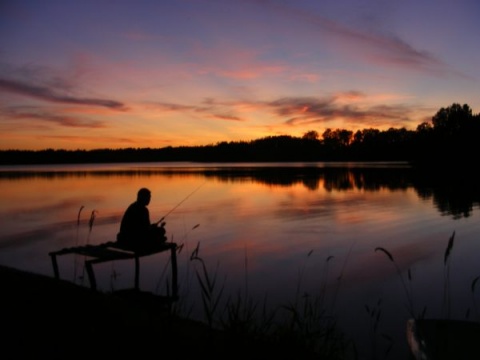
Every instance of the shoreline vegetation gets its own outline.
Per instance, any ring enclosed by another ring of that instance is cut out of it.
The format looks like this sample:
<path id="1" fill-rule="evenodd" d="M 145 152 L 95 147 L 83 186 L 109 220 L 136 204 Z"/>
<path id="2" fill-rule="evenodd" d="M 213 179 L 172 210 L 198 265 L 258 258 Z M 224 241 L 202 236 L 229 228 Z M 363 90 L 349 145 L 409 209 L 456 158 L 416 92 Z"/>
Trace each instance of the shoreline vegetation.
<path id="1" fill-rule="evenodd" d="M 0 277 L 3 286 L 4 320 L 3 324 L 7 334 L 4 343 L 11 351 L 7 353 L 19 358 L 27 355 L 46 356 L 51 359 L 82 358 L 92 354 L 113 356 L 126 354 L 142 358 L 160 352 L 172 354 L 172 358 L 183 358 L 188 355 L 234 355 L 229 347 L 234 339 L 229 339 L 200 322 L 172 316 L 168 313 L 168 304 L 159 297 L 143 292 L 119 294 L 98 292 L 63 280 L 59 280 L 46 276 L 0 266 Z M 255 351 L 262 350 L 259 344 Z M 242 351 L 242 348 L 235 347 L 236 351 Z"/>
<path id="2" fill-rule="evenodd" d="M 4 312 L 4 351 L 17 357 L 46 356 L 51 359 L 82 359 L 94 353 L 98 356 L 147 358 L 157 353 L 166 353 L 173 358 L 198 357 L 239 359 L 290 358 L 335 360 L 358 359 L 357 344 L 343 335 L 322 300 L 325 294 L 321 294 L 319 299 L 306 299 L 282 306 L 288 315 L 284 321 L 276 322 L 270 315 L 263 313 L 260 320 L 256 319 L 261 307 L 251 303 L 252 299 L 238 299 L 227 302 L 224 309 L 216 308 L 223 292 L 216 284 L 216 274 L 207 273 L 205 266 L 196 275 L 202 289 L 202 304 L 208 321 L 198 321 L 181 314 L 175 306 L 176 299 L 134 289 L 106 292 L 97 291 L 68 281 L 0 265 L 0 278 L 3 288 L 2 301 Z M 472 307 L 467 308 L 466 317 L 462 322 L 451 318 L 450 310 L 451 300 L 449 271 L 451 254 L 454 247 L 455 231 L 448 240 L 444 255 L 444 293 L 442 317 L 427 317 L 428 304 L 415 307 L 410 268 L 405 275 L 398 266 L 393 255 L 381 246 L 373 250 L 382 254 L 392 263 L 403 286 L 408 305 L 409 323 L 422 326 L 440 325 L 426 333 L 426 328 L 419 333 L 413 327 L 408 335 L 408 344 L 420 344 L 415 359 L 429 353 L 444 356 L 467 356 L 480 353 L 475 341 L 480 333 L 479 311 L 475 294 L 480 274 L 471 280 Z M 380 300 L 375 307 L 365 306 L 372 322 L 372 357 L 387 360 L 394 342 L 378 332 L 378 325 L 382 318 Z M 198 247 L 192 254 L 191 260 L 203 261 L 198 255 Z M 421 343 L 421 339 L 429 341 L 426 348 Z M 461 329 L 463 335 L 459 335 L 457 328 Z"/>
<path id="3" fill-rule="evenodd" d="M 16 358 L 29 357 L 47 357 L 51 359 L 84 359 L 93 354 L 97 356 L 145 358 L 165 354 L 174 359 L 184 359 L 188 356 L 206 356 L 210 359 L 281 358 L 285 356 L 307 359 L 317 358 L 315 354 L 306 348 L 292 342 L 282 342 L 266 338 L 260 339 L 233 332 L 214 330 L 205 323 L 174 315 L 168 310 L 169 305 L 166 299 L 151 293 L 133 290 L 114 293 L 102 293 L 67 281 L 16 269 L 0 265 L 0 279 L 3 289 L 2 296 L 3 312 L 2 321 L 4 330 L 2 351 Z"/>
<path id="4" fill-rule="evenodd" d="M 75 150 L 55 149 L 33 150 L 22 150 L 16 149 L 0 150 L 0 165 L 106 163 L 147 162 L 181 162 L 185 161 L 204 162 L 291 162 L 368 161 L 402 161 L 424 166 L 467 165 L 472 163 L 478 155 L 477 140 L 480 136 L 480 114 L 473 114 L 471 108 L 466 104 L 462 105 L 455 103 L 448 107 L 440 109 L 432 118 L 431 122 L 424 122 L 418 125 L 415 131 L 404 128 L 392 128 L 382 131 L 371 128 L 354 132 L 346 129 L 326 129 L 321 135 L 315 130 L 307 131 L 301 138 L 287 135 L 274 136 L 248 141 L 227 141 L 201 146 L 186 146 L 155 148 L 142 148 Z"/>

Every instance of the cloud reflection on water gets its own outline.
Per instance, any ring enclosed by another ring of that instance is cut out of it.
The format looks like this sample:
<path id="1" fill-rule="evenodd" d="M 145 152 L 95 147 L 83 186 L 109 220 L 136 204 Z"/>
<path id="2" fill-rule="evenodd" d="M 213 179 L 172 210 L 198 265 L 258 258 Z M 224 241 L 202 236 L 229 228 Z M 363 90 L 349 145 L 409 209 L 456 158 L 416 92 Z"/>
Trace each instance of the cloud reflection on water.
<path id="1" fill-rule="evenodd" d="M 0 263 L 31 271 L 52 275 L 48 252 L 87 242 L 95 244 L 113 240 L 117 232 L 122 213 L 133 200 L 138 189 L 145 186 L 152 190 L 151 219 L 155 220 L 175 209 L 167 218 L 167 237 L 185 246 L 179 257 L 179 278 L 185 295 L 193 296 L 196 292 L 190 253 L 200 243 L 200 254 L 212 271 L 218 264 L 221 277 L 232 292 L 245 291 L 247 279 L 249 295 L 262 296 L 267 294 L 270 302 L 285 303 L 295 296 L 301 272 L 301 291 L 313 294 L 319 291 L 326 274 L 328 257 L 328 290 L 334 289 L 342 273 L 342 302 L 354 297 L 356 305 L 363 306 L 383 294 L 390 301 L 404 301 L 395 269 L 386 257 L 373 250 L 380 245 L 393 254 L 402 271 L 414 269 L 417 283 L 428 283 L 428 278 L 442 278 L 441 258 L 446 242 L 454 229 L 458 231 L 459 240 L 454 250 L 465 257 L 457 260 L 455 270 L 468 280 L 479 273 L 477 263 L 467 255 L 479 251 L 478 236 L 480 232 L 477 191 L 464 192 L 460 200 L 444 196 L 455 196 L 455 192 L 419 179 L 408 169 L 340 169 L 310 168 L 306 169 L 233 167 L 215 168 L 198 164 L 195 169 L 142 164 L 113 170 L 78 171 L 71 173 L 30 171 L 0 174 L 1 215 Z M 120 276 L 111 280 L 112 265 L 99 267 L 98 285 L 103 291 L 128 285 L 131 277 L 131 264 L 116 263 L 114 269 Z M 165 259 L 153 257 L 142 262 L 143 284 L 149 292 L 157 287 L 160 268 Z M 88 217 L 93 210 L 98 211 L 91 234 L 88 228 Z M 62 267 L 68 274 L 73 266 L 71 259 L 63 259 Z M 205 181 L 204 186 L 179 207 L 175 207 Z M 435 198 L 447 203 L 450 213 L 444 213 L 447 207 L 437 208 Z M 427 299 L 426 289 L 418 289 L 418 299 Z M 77 213 L 84 206 L 81 225 L 77 227 Z M 466 208 L 470 208 L 469 216 L 457 218 Z M 432 291 L 441 294 L 441 280 Z"/>

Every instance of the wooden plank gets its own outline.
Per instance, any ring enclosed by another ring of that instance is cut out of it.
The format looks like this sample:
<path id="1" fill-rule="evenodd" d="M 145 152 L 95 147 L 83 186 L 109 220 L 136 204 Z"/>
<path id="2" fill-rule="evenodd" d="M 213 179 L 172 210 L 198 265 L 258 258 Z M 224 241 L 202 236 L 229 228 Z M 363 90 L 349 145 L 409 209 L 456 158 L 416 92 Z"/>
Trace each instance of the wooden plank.
<path id="1" fill-rule="evenodd" d="M 51 257 L 55 278 L 59 279 L 59 272 L 57 260 L 57 255 L 74 254 L 83 255 L 92 259 L 85 261 L 85 266 L 92 290 L 96 290 L 96 281 L 93 269 L 93 265 L 105 262 L 117 260 L 135 259 L 135 289 L 139 289 L 139 277 L 140 267 L 139 258 L 170 250 L 171 254 L 172 276 L 172 291 L 175 298 L 177 295 L 177 264 L 176 257 L 177 243 L 163 243 L 136 251 L 128 247 L 123 246 L 115 242 L 108 242 L 96 245 L 88 245 L 72 247 L 49 253 Z"/>
<path id="2" fill-rule="evenodd" d="M 92 245 L 92 244 L 80 246 L 65 248 L 62 249 L 57 251 L 51 252 L 48 254 L 51 256 L 61 255 L 74 253 L 81 254 L 85 254 L 89 252 L 90 251 L 92 251 L 104 248 L 111 246 L 112 242 L 107 242 L 109 243 L 105 243 L 96 245 Z"/>

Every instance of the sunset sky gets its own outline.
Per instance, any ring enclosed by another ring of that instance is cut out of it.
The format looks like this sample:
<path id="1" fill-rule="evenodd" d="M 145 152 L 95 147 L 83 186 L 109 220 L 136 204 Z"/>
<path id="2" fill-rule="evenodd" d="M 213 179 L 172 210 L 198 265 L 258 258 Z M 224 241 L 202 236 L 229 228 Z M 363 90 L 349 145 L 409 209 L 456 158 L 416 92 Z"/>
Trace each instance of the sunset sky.
<path id="1" fill-rule="evenodd" d="M 0 5 L 0 149 L 79 149 L 208 145 L 223 141 L 247 141 L 267 136 L 287 135 L 300 136 L 311 129 L 321 134 L 326 128 L 347 130 L 402 128 L 413 130 L 423 121 L 428 121 L 441 108 L 455 103 L 468 104 L 475 114 L 480 112 L 480 2 L 476 0 L 163 0 L 43 0 L 1 0 Z"/>

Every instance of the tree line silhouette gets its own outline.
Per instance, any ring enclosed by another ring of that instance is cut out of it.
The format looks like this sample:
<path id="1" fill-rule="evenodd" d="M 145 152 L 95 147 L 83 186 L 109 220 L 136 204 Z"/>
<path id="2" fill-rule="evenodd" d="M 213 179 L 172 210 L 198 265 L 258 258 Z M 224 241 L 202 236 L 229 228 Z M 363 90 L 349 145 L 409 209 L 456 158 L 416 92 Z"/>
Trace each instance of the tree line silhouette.
<path id="1" fill-rule="evenodd" d="M 418 125 L 415 131 L 404 128 L 392 128 L 382 131 L 372 128 L 368 128 L 354 132 L 346 129 L 326 129 L 321 135 L 315 130 L 307 131 L 301 138 L 287 135 L 274 136 L 248 141 L 225 141 L 214 144 L 199 146 L 187 146 L 156 148 L 140 148 L 77 150 L 49 149 L 41 150 L 0 150 L 0 165 L 19 164 L 54 164 L 99 163 L 182 161 L 211 162 L 269 162 L 352 161 L 406 161 L 414 164 L 433 165 L 470 165 L 477 159 L 479 154 L 476 141 L 480 138 L 480 114 L 473 114 L 469 105 L 454 103 L 452 105 L 441 109 L 432 117 L 431 122 L 424 122 Z"/>

